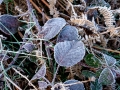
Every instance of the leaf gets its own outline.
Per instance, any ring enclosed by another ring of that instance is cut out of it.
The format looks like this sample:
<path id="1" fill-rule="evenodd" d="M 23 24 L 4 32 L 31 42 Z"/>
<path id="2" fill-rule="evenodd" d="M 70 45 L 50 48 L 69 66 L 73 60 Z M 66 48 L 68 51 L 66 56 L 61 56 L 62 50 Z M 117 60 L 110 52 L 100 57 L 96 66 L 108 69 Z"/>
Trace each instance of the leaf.
<path id="1" fill-rule="evenodd" d="M 66 25 L 61 31 L 58 36 L 57 41 L 57 42 L 70 41 L 74 40 L 78 40 L 78 35 L 79 37 L 78 32 L 78 31 L 76 27 L 70 25 Z"/>
<path id="2" fill-rule="evenodd" d="M 31 43 L 26 43 L 21 47 L 23 48 L 28 52 L 29 52 L 33 51 L 34 47 L 35 46 Z"/>
<path id="3" fill-rule="evenodd" d="M 107 66 L 111 66 L 115 65 L 116 61 L 116 59 L 112 57 L 105 54 L 103 54 L 104 58 L 106 62 Z"/>
<path id="4" fill-rule="evenodd" d="M 4 34 L 8 35 L 15 34 L 17 31 L 19 26 L 19 22 L 16 17 L 12 16 L 13 15 L 9 15 L 5 14 L 7 15 L 1 15 L 0 18 L 0 32 L 1 30 Z"/>
<path id="5" fill-rule="evenodd" d="M 92 72 L 87 70 L 83 70 L 82 73 L 82 75 L 88 78 L 91 77 L 95 76 L 95 73 Z"/>
<path id="6" fill-rule="evenodd" d="M 3 1 L 4 0 L 0 0 L 0 5 Z"/>
<path id="7" fill-rule="evenodd" d="M 98 77 L 99 77 L 102 71 L 102 69 L 98 69 L 95 73 L 95 76 Z"/>
<path id="8" fill-rule="evenodd" d="M 82 60 L 85 54 L 85 47 L 82 41 L 63 41 L 65 42 L 60 42 L 55 45 L 54 50 L 54 57 L 56 62 L 61 66 L 69 67 L 74 65 L 78 63 L 78 62 Z"/>
<path id="9" fill-rule="evenodd" d="M 44 81 L 38 81 L 39 88 L 42 89 L 47 88 L 48 84 Z"/>
<path id="10" fill-rule="evenodd" d="M 67 85 L 68 84 L 72 84 L 73 82 L 73 85 L 70 85 L 66 86 L 66 90 L 85 90 L 84 85 L 83 83 L 77 80 L 71 79 L 73 80 L 68 80 L 63 83 Z M 79 83 L 78 84 L 78 82 L 79 82 Z M 75 85 L 75 83 L 76 83 L 76 84 Z"/>
<path id="11" fill-rule="evenodd" d="M 96 79 L 95 82 L 91 82 L 90 84 L 90 88 L 92 89 L 89 90 L 102 90 L 102 84 L 100 84 L 98 83 L 98 79 Z"/>
<path id="12" fill-rule="evenodd" d="M 46 72 L 46 67 L 45 62 L 38 71 L 32 78 L 31 80 L 38 79 L 39 79 L 45 76 Z"/>
<path id="13" fill-rule="evenodd" d="M 100 62 L 96 57 L 95 58 L 93 54 L 87 54 L 85 58 L 86 65 L 87 63 L 89 66 L 97 68 L 98 67 L 102 64 Z"/>
<path id="14" fill-rule="evenodd" d="M 98 82 L 102 84 L 103 85 L 110 85 L 114 83 L 115 83 L 115 78 L 112 72 L 109 68 L 105 68 L 101 73 L 99 77 Z"/>
<path id="15" fill-rule="evenodd" d="M 55 37 L 66 24 L 66 21 L 62 18 L 53 18 L 49 20 L 45 23 L 45 24 L 42 29 L 41 34 L 43 34 L 44 37 L 42 38 L 49 40 Z"/>

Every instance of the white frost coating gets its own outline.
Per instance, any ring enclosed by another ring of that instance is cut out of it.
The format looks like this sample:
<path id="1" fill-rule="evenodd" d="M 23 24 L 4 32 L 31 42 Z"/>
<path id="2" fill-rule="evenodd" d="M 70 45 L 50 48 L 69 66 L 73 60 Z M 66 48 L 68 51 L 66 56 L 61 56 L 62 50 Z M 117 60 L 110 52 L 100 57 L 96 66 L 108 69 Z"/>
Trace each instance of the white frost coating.
<path id="1" fill-rule="evenodd" d="M 61 18 L 53 18 L 49 20 L 44 24 L 44 25 L 42 29 L 41 35 L 42 33 L 44 37 L 44 39 L 49 40 L 55 37 L 66 24 L 66 23 L 65 19 Z"/>
<path id="2" fill-rule="evenodd" d="M 99 12 L 102 14 L 105 19 L 104 22 L 105 20 L 105 24 L 108 28 L 112 27 L 116 27 L 112 24 L 115 23 L 115 20 L 112 12 L 110 8 L 104 7 L 98 7 Z"/>
<path id="3" fill-rule="evenodd" d="M 116 61 L 116 59 L 112 57 L 105 54 L 103 54 L 104 58 L 106 62 L 107 66 L 111 66 L 115 65 Z"/>
<path id="4" fill-rule="evenodd" d="M 112 72 L 109 68 L 105 68 L 101 73 L 99 77 L 98 82 L 104 85 L 113 85 L 111 84 L 115 83 L 115 78 Z"/>
<path id="5" fill-rule="evenodd" d="M 3 1 L 4 0 L 0 0 L 0 5 Z"/>
<path id="6" fill-rule="evenodd" d="M 78 63 L 78 62 L 82 60 L 85 54 L 85 47 L 82 41 L 63 41 L 65 42 L 60 42 L 55 45 L 54 50 L 54 57 L 57 63 L 61 66 L 69 67 L 74 65 Z"/>
<path id="7" fill-rule="evenodd" d="M 38 71 L 32 78 L 31 80 L 39 79 L 45 76 L 46 72 L 46 64 L 44 63 Z"/>

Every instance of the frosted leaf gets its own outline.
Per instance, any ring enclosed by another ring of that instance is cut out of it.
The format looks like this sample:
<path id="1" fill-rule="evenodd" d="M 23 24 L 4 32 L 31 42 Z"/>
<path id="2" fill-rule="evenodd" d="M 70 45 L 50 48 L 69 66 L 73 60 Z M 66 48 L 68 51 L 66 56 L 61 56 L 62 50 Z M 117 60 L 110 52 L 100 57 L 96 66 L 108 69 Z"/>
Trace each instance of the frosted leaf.
<path id="1" fill-rule="evenodd" d="M 26 44 L 21 47 L 23 48 L 28 52 L 29 52 L 33 51 L 34 47 L 35 46 L 31 43 L 24 43 Z"/>
<path id="2" fill-rule="evenodd" d="M 67 90 L 85 90 L 84 85 L 83 83 L 77 80 L 73 80 L 75 79 L 71 80 L 68 80 L 63 83 L 67 85 L 68 84 L 72 84 L 73 82 L 73 85 L 69 85 L 65 87 L 66 89 Z M 77 84 L 75 84 L 76 82 Z M 78 83 L 78 82 L 79 82 L 80 83 Z"/>
<path id="3" fill-rule="evenodd" d="M 63 83 L 57 83 L 53 86 L 52 86 L 51 90 L 67 90 L 64 85 Z"/>
<path id="4" fill-rule="evenodd" d="M 103 54 L 104 58 L 106 62 L 107 66 L 112 66 L 116 63 L 116 59 L 112 57 L 105 54 Z"/>
<path id="5" fill-rule="evenodd" d="M 61 31 L 58 36 L 57 41 L 57 42 L 70 41 L 74 40 L 78 40 L 78 31 L 76 27 L 68 25 L 66 25 Z"/>
<path id="6" fill-rule="evenodd" d="M 95 82 L 90 82 L 90 90 L 103 90 L 102 84 L 98 83 L 98 79 L 96 79 Z"/>
<path id="7" fill-rule="evenodd" d="M 55 45 L 54 50 L 54 57 L 56 62 L 61 66 L 69 67 L 74 65 L 78 63 L 78 62 L 82 60 L 85 54 L 85 47 L 82 41 L 63 41 L 65 42 L 60 42 Z"/>
<path id="8" fill-rule="evenodd" d="M 31 80 L 38 79 L 39 79 L 45 76 L 46 72 L 46 66 L 47 65 L 43 64 L 36 74 L 33 76 Z"/>
<path id="9" fill-rule="evenodd" d="M 1 30 L 4 34 L 8 35 L 15 34 L 17 31 L 19 26 L 19 22 L 16 17 L 13 17 L 15 16 L 4 14 L 6 15 L 0 15 L 0 32 Z"/>
<path id="10" fill-rule="evenodd" d="M 47 88 L 48 84 L 44 81 L 38 81 L 39 88 L 42 89 Z"/>
<path id="11" fill-rule="evenodd" d="M 0 0 L 0 5 L 3 1 L 4 0 Z"/>
<path id="12" fill-rule="evenodd" d="M 42 29 L 41 34 L 43 34 L 44 37 L 42 38 L 49 40 L 55 37 L 66 24 L 66 21 L 62 18 L 53 18 L 49 20 L 44 24 L 44 25 Z"/>
<path id="13" fill-rule="evenodd" d="M 109 68 L 105 68 L 101 73 L 99 77 L 98 82 L 104 85 L 110 85 L 114 83 L 115 83 L 115 78 L 112 72 Z"/>

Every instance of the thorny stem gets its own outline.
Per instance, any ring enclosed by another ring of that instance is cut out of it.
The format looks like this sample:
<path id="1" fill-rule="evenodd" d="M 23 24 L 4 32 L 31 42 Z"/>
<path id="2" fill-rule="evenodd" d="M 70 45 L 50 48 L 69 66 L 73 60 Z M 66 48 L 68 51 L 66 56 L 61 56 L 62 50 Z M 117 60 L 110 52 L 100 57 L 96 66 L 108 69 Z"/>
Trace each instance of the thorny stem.
<path id="1" fill-rule="evenodd" d="M 58 65 L 55 73 L 52 81 L 52 85 L 54 85 L 55 79 L 59 69 L 60 65 Z"/>

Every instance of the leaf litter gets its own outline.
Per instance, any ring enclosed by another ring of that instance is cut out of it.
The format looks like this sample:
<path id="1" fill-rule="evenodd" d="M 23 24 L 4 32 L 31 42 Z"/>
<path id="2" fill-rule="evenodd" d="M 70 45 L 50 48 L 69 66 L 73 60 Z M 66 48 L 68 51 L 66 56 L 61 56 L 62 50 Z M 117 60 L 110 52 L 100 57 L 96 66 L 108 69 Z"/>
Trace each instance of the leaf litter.
<path id="1" fill-rule="evenodd" d="M 0 13 L 0 36 L 2 36 L 0 39 L 0 69 L 1 73 L 0 76 L 0 80 L 8 84 L 6 84 L 1 86 L 0 88 L 14 90 L 23 88 L 22 89 L 26 90 L 33 89 L 37 90 L 39 89 L 54 90 L 58 89 L 59 90 L 63 89 L 66 90 L 78 90 L 82 88 L 81 90 L 90 90 L 88 89 L 95 90 L 93 89 L 103 90 L 109 86 L 113 90 L 117 90 L 119 84 L 120 68 L 119 63 L 118 65 L 119 60 L 120 48 L 119 42 L 120 30 L 119 10 L 120 4 L 119 0 L 114 0 L 116 1 L 110 0 L 78 0 L 80 1 L 74 0 L 43 0 L 39 1 L 31 0 L 0 0 L 0 8 L 1 12 Z M 16 71 L 12 68 L 19 68 L 23 69 L 21 73 L 21 70 Z M 93 76 L 97 80 L 91 80 Z M 67 87 L 65 82 L 70 83 Z M 5 82 L 2 78 L 6 78 Z M 22 77 L 17 77 L 18 74 Z M 6 9 L 2 10 L 4 6 Z M 6 39 L 2 39 L 3 36 Z M 15 77 L 14 79 L 10 77 Z M 100 86 L 97 88 L 98 84 Z M 20 83 L 23 82 L 24 84 Z"/>

